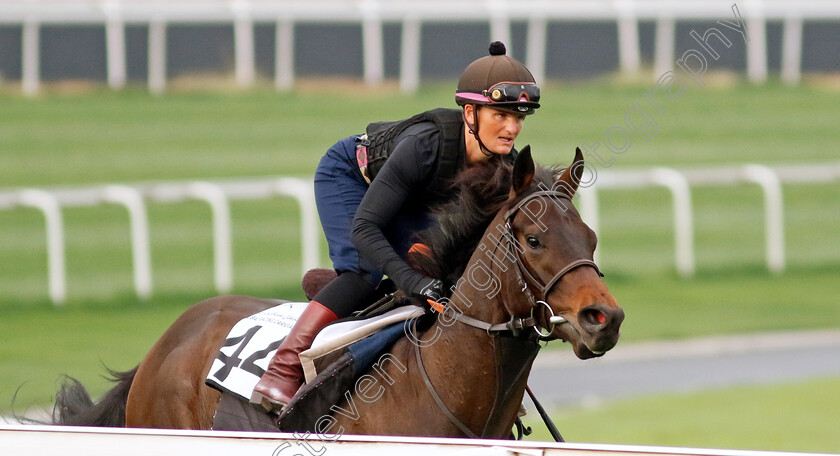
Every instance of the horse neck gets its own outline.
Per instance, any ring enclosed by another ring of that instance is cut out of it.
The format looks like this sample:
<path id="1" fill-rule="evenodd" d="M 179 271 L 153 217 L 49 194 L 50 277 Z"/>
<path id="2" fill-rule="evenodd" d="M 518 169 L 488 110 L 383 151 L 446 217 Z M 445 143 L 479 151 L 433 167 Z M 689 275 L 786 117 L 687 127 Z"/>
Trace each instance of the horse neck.
<path id="1" fill-rule="evenodd" d="M 458 281 L 451 297 L 450 302 L 456 310 L 470 317 L 493 324 L 508 322 L 512 316 L 521 317 L 527 316 L 530 309 L 527 299 L 521 290 L 516 272 L 516 259 L 518 255 L 514 247 L 509 244 L 507 236 L 513 236 L 507 230 L 502 210 L 500 211 L 487 227 L 483 236 L 477 245 L 461 277 Z"/>
<path id="2" fill-rule="evenodd" d="M 443 386 L 441 379 L 446 378 L 445 382 L 447 398 L 440 394 L 446 404 L 456 404 L 450 410 L 475 431 L 482 432 L 492 414 L 498 421 L 487 426 L 488 437 L 507 437 L 521 402 L 535 351 L 518 342 L 503 341 L 500 334 L 489 335 L 486 331 L 451 320 L 451 311 L 447 311 L 424 334 L 438 336 L 434 343 L 423 349 L 423 359 L 433 383 Z M 515 279 L 511 263 L 504 270 L 501 249 L 507 248 L 505 240 L 499 241 L 504 223 L 500 212 L 489 226 L 469 262 L 447 306 L 456 312 L 490 324 L 503 323 L 511 319 L 504 302 L 518 298 L 512 290 Z M 527 356 L 515 370 L 525 369 L 522 375 L 510 384 L 503 384 L 500 362 L 508 364 L 510 360 L 499 360 L 500 344 L 505 344 L 506 357 Z M 504 403 L 495 403 L 500 392 L 509 392 Z"/>

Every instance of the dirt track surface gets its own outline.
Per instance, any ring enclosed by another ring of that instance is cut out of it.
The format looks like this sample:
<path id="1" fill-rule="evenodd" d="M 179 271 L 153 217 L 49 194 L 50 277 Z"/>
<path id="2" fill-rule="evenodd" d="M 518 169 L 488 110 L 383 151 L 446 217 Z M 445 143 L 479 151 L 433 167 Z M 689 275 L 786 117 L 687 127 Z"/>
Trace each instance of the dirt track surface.
<path id="1" fill-rule="evenodd" d="M 528 382 L 538 399 L 547 406 L 573 406 L 644 395 L 687 392 L 743 385 L 770 384 L 819 378 L 840 376 L 840 330 L 772 333 L 749 335 L 713 337 L 680 341 L 619 344 L 602 358 L 583 361 L 577 359 L 569 349 L 543 351 L 537 358 Z"/>

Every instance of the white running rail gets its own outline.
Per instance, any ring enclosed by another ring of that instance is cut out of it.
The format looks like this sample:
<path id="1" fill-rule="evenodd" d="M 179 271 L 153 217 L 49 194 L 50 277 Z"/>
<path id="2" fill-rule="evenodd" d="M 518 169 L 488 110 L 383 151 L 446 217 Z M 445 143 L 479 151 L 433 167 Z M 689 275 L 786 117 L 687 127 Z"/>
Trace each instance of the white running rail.
<path id="1" fill-rule="evenodd" d="M 46 219 L 49 292 L 51 300 L 58 305 L 64 303 L 66 296 L 66 278 L 63 219 L 61 209 L 65 207 L 94 206 L 104 204 L 120 204 L 127 209 L 130 222 L 135 290 L 140 299 L 147 299 L 153 292 L 149 224 L 146 213 L 146 202 L 174 203 L 190 200 L 201 200 L 207 202 L 211 209 L 213 225 L 214 279 L 216 290 L 220 293 L 229 293 L 233 285 L 231 213 L 228 203 L 233 200 L 265 199 L 280 196 L 293 197 L 300 205 L 301 261 L 301 273 L 319 265 L 319 234 L 321 230 L 316 210 L 311 179 L 281 177 L 245 180 L 208 182 L 170 182 L 129 185 L 105 185 L 77 188 L 49 189 L 26 189 L 0 192 L 0 210 L 22 207 L 31 207 L 40 210 Z"/>
<path id="2" fill-rule="evenodd" d="M 770 166 L 752 164 L 709 168 L 698 168 L 679 170 L 661 167 L 648 169 L 598 171 L 593 184 L 579 190 L 578 206 L 585 222 L 597 233 L 599 229 L 599 213 L 598 194 L 603 190 L 663 187 L 670 192 L 673 202 L 675 257 L 676 269 L 681 276 L 688 277 L 693 276 L 695 271 L 694 228 L 690 188 L 708 186 L 727 186 L 747 183 L 760 185 L 763 195 L 765 246 L 765 257 L 768 270 L 778 274 L 785 270 L 783 184 L 827 183 L 840 181 L 840 162 L 826 164 Z M 596 250 L 596 262 L 599 254 Z"/>
<path id="3" fill-rule="evenodd" d="M 209 456 L 252 455 L 314 455 L 425 456 L 430 454 L 508 456 L 519 455 L 566 456 L 601 455 L 612 456 L 830 456 L 811 453 L 784 453 L 763 451 L 683 448 L 603 444 L 569 443 L 479 439 L 377 436 L 366 436 L 331 434 L 212 431 L 76 427 L 66 426 L 0 425 L 0 439 L 4 446 L 4 455 L 10 456 L 59 453 L 63 456 L 128 456 L 201 454 Z"/>
<path id="4" fill-rule="evenodd" d="M 199 181 L 151 183 L 131 185 L 104 185 L 75 188 L 0 190 L 0 210 L 8 210 L 18 207 L 36 208 L 44 215 L 46 225 L 50 299 L 57 305 L 66 300 L 66 280 L 62 208 L 108 204 L 119 204 L 127 208 L 130 222 L 135 290 L 141 300 L 150 297 L 153 291 L 148 219 L 146 213 L 146 202 L 179 202 L 189 200 L 203 200 L 210 206 L 212 213 L 215 288 L 220 293 L 228 293 L 233 285 L 231 216 L 229 206 L 231 200 L 263 199 L 281 196 L 291 196 L 299 203 L 301 214 L 301 273 L 320 264 L 319 242 L 321 230 L 315 205 L 312 180 L 307 179 L 277 177 L 229 181 Z M 783 184 L 824 183 L 840 181 L 840 162 L 826 164 L 770 166 L 752 164 L 709 168 L 674 169 L 660 167 L 647 169 L 599 170 L 594 181 L 578 192 L 577 203 L 584 220 L 597 233 L 599 229 L 598 193 L 609 190 L 660 187 L 669 190 L 673 201 L 674 241 L 674 261 L 678 273 L 686 278 L 695 274 L 694 224 L 691 194 L 692 188 L 707 186 L 728 186 L 742 184 L 756 184 L 762 189 L 763 199 L 766 265 L 771 273 L 782 273 L 785 267 Z"/>
<path id="5" fill-rule="evenodd" d="M 423 23 L 456 22 L 482 22 L 490 25 L 490 39 L 511 41 L 511 21 L 527 22 L 527 55 L 523 57 L 539 82 L 544 79 L 547 53 L 547 29 L 549 22 L 588 21 L 615 21 L 618 35 L 618 66 L 624 73 L 637 74 L 641 71 L 639 21 L 656 21 L 655 70 L 657 75 L 669 70 L 675 60 L 675 21 L 733 20 L 732 8 L 735 3 L 746 23 L 750 39 L 746 51 L 746 73 L 750 82 L 763 83 L 768 76 L 766 21 L 783 21 L 781 77 L 788 84 L 796 84 L 801 80 L 803 23 L 809 21 L 840 20 L 840 2 L 828 0 L 709 0 L 701 2 L 677 2 L 670 0 L 423 0 L 313 0 L 304 2 L 264 0 L 0 0 L 0 23 L 21 25 L 22 92 L 30 96 L 37 94 L 40 82 L 40 29 L 43 24 L 96 24 L 105 27 L 107 82 L 114 89 L 124 88 L 127 77 L 125 24 L 148 24 L 148 84 L 150 92 L 161 93 L 166 87 L 167 24 L 226 23 L 234 27 L 235 77 L 238 86 L 252 86 L 256 80 L 254 23 L 276 23 L 275 86 L 280 90 L 291 89 L 294 79 L 294 25 L 298 23 L 357 23 L 362 29 L 363 76 L 366 83 L 376 85 L 384 79 L 383 23 L 402 23 L 399 84 L 403 91 L 412 92 L 418 88 L 420 79 L 420 53 Z"/>

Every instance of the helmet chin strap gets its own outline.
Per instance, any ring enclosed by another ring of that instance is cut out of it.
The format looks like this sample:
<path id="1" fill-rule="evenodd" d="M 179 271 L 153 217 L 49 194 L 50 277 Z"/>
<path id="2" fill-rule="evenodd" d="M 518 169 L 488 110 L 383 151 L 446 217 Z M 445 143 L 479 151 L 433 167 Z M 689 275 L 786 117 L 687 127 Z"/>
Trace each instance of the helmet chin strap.
<path id="1" fill-rule="evenodd" d="M 473 105 L 474 107 L 473 113 L 474 111 L 475 125 L 471 124 L 467 119 L 465 109 L 463 112 L 464 123 L 468 126 L 469 131 L 475 138 L 479 146 L 481 153 L 487 157 L 492 157 L 494 154 L 484 145 L 479 136 L 478 132 L 479 128 L 478 121 L 479 116 L 477 114 L 480 107 L 479 105 Z"/>

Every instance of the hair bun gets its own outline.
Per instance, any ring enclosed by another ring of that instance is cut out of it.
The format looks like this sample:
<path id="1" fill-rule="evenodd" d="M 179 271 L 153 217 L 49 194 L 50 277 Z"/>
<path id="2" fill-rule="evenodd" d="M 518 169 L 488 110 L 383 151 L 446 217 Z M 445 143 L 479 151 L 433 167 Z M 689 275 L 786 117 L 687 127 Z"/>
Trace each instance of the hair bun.
<path id="1" fill-rule="evenodd" d="M 500 41 L 495 41 L 490 44 L 489 48 L 489 52 L 491 56 L 506 55 L 506 48 L 504 44 Z"/>

